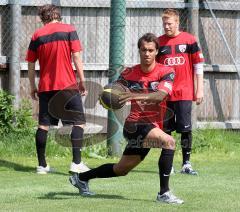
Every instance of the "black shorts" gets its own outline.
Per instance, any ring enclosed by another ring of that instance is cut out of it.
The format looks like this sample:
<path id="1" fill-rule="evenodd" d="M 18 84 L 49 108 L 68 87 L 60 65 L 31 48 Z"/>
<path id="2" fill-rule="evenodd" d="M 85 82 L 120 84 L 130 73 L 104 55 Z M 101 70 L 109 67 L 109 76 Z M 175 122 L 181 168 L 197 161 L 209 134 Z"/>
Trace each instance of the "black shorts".
<path id="1" fill-rule="evenodd" d="M 177 130 L 175 131 L 179 133 L 184 132 L 188 132 L 192 130 L 191 114 L 192 108 L 192 101 L 184 100 L 180 101 L 169 101 L 167 102 L 168 112 L 169 110 L 171 114 L 170 117 L 167 113 L 166 115 L 164 123 L 164 131 L 167 132 L 171 132 Z"/>
<path id="2" fill-rule="evenodd" d="M 141 123 L 129 122 L 124 123 L 123 134 L 128 143 L 123 153 L 123 155 L 140 155 L 142 161 L 144 159 L 150 150 L 150 148 L 144 148 L 142 147 L 143 141 L 147 135 L 150 131 L 151 130 L 157 126 L 152 125 L 154 124 L 148 123 Z"/>
<path id="3" fill-rule="evenodd" d="M 78 91 L 79 90 L 63 90 L 59 91 L 55 91 L 41 92 L 38 94 L 39 98 L 39 125 L 43 125 L 47 126 L 52 125 L 58 125 L 59 120 L 61 120 L 64 125 L 69 124 L 78 125 L 85 124 L 86 122 L 84 113 L 83 108 L 81 96 Z"/>

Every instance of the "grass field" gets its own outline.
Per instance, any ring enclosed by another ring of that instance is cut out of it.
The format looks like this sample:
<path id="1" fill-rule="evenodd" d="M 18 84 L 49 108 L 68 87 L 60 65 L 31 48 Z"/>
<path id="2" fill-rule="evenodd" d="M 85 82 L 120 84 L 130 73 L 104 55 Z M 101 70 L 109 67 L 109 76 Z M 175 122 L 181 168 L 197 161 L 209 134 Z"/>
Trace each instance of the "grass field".
<path id="1" fill-rule="evenodd" d="M 89 198 L 79 196 L 78 191 L 68 183 L 68 168 L 71 157 L 68 149 L 68 154 L 56 155 L 55 151 L 49 151 L 48 160 L 51 166 L 56 168 L 56 174 L 40 175 L 35 174 L 36 158 L 32 153 L 27 156 L 16 151 L 10 144 L 6 145 L 5 141 L 0 143 L 0 211 L 105 211 L 203 211 L 239 211 L 240 207 L 240 140 L 238 132 L 230 132 L 224 133 L 220 131 L 212 133 L 208 132 L 194 134 L 200 139 L 195 141 L 199 151 L 195 147 L 195 152 L 192 156 L 192 162 L 194 166 L 199 172 L 199 176 L 188 176 L 177 173 L 171 177 L 170 181 L 171 187 L 175 194 L 182 198 L 186 202 L 181 206 L 174 205 L 160 204 L 155 202 L 156 195 L 159 190 L 159 184 L 157 163 L 159 155 L 159 150 L 153 149 L 141 165 L 140 165 L 125 177 L 114 178 L 110 179 L 95 179 L 90 182 L 90 187 L 92 191 L 96 192 L 96 196 Z M 118 159 L 104 158 L 100 159 L 88 158 L 84 158 L 90 167 L 95 167 L 101 164 L 111 162 L 116 162 Z M 175 156 L 174 163 L 175 169 L 180 170 L 181 156 L 179 149 Z M 30 148 L 34 149 L 34 143 L 32 143 Z M 21 145 L 18 140 L 16 145 Z M 51 144 L 49 148 L 53 146 L 57 144 Z M 9 154 L 12 150 L 13 154 Z"/>

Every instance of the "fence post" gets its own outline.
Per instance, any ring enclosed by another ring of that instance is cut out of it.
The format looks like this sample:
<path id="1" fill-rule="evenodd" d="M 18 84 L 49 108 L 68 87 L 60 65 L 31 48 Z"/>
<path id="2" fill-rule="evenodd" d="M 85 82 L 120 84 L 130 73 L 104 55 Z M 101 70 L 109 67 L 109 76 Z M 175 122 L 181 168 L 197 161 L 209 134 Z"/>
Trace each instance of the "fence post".
<path id="1" fill-rule="evenodd" d="M 13 103 L 16 108 L 19 106 L 20 100 L 20 70 L 20 54 L 21 26 L 21 5 L 16 0 L 12 0 L 9 4 L 10 4 L 10 27 L 11 29 L 10 33 L 11 39 L 11 45 L 9 61 L 9 90 L 12 95 L 16 97 Z"/>
<path id="2" fill-rule="evenodd" d="M 189 32 L 194 35 L 195 35 L 197 40 L 198 40 L 199 34 L 199 0 L 189 0 L 190 5 L 189 5 L 188 9 L 189 17 Z M 197 128 L 197 108 L 196 104 L 193 104 L 192 107 L 192 125 L 193 129 Z"/>
<path id="3" fill-rule="evenodd" d="M 236 90 L 237 91 L 233 92 L 233 104 L 232 108 L 233 112 L 232 117 L 233 121 L 239 122 L 240 118 L 240 113 L 239 115 L 240 107 L 240 60 L 239 56 L 237 56 L 236 59 L 236 65 L 238 73 L 238 79 L 235 83 Z M 238 13 L 236 21 L 236 41 L 236 55 L 239 55 L 240 55 L 240 13 Z"/>
<path id="4" fill-rule="evenodd" d="M 126 8 L 126 1 L 124 0 L 119 1 L 111 0 L 110 17 L 110 50 L 109 55 L 110 53 L 109 60 L 109 81 L 110 83 L 118 78 L 119 72 L 122 68 L 124 64 L 125 40 L 125 30 Z M 122 139 L 122 127 L 118 120 L 117 120 L 115 115 L 113 111 L 108 111 L 107 135 L 108 154 L 112 156 L 121 156 L 121 149 L 120 142 Z"/>

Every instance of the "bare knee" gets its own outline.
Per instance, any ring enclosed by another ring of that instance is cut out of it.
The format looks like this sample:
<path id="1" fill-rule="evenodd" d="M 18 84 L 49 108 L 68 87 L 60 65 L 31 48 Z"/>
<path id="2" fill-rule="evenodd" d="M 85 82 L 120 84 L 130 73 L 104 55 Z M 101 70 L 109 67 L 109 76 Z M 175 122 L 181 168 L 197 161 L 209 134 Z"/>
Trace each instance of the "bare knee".
<path id="1" fill-rule="evenodd" d="M 174 138 L 170 135 L 168 135 L 166 140 L 163 146 L 163 148 L 168 149 L 175 150 L 176 142 Z"/>
<path id="2" fill-rule="evenodd" d="M 168 142 L 169 146 L 169 150 L 170 149 L 174 150 L 175 149 L 176 143 L 175 139 L 171 136 L 170 137 Z"/>

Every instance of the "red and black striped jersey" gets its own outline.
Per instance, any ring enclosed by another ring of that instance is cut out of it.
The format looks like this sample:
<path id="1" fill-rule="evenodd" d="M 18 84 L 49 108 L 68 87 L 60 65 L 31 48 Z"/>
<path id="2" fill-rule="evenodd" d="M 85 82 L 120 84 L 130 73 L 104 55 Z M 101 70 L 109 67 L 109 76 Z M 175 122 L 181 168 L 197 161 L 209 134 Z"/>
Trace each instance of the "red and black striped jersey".
<path id="1" fill-rule="evenodd" d="M 56 23 L 50 23 L 45 25 L 39 29 L 35 31 L 33 35 L 27 52 L 26 61 L 31 62 L 35 62 L 39 60 L 40 69 L 39 92 L 57 90 L 61 90 L 65 89 L 69 87 L 76 86 L 77 82 L 75 73 L 72 66 L 71 53 L 82 51 L 82 47 L 75 28 L 71 25 L 58 22 Z"/>
<path id="2" fill-rule="evenodd" d="M 180 34 L 174 37 L 170 37 L 166 35 L 159 36 L 159 41 L 160 47 L 159 52 L 157 57 L 157 61 L 162 64 L 173 67 L 175 71 L 175 77 L 173 87 L 173 91 L 171 96 L 169 100 L 171 101 L 188 100 L 195 100 L 194 91 L 194 69 L 193 65 L 195 64 L 204 62 L 204 58 L 202 53 L 194 36 L 186 32 L 181 32 Z"/>
<path id="3" fill-rule="evenodd" d="M 131 92 L 148 93 L 152 92 L 156 92 L 160 90 L 164 90 L 170 95 L 172 91 L 172 85 L 174 78 L 174 70 L 171 68 L 157 63 L 151 72 L 146 73 L 141 70 L 141 66 L 139 65 L 134 66 L 123 71 L 120 76 L 119 79 L 123 84 L 129 88 Z M 131 109 L 129 114 L 126 120 L 132 122 L 152 123 L 156 126 L 162 128 L 164 114 L 166 111 L 166 102 L 165 100 L 160 103 L 145 103 L 140 101 L 132 100 L 131 103 Z"/>

